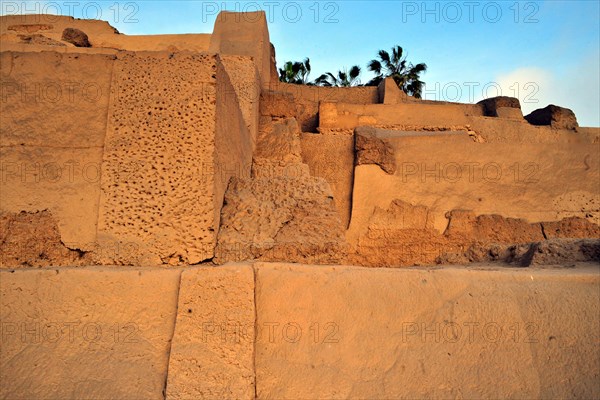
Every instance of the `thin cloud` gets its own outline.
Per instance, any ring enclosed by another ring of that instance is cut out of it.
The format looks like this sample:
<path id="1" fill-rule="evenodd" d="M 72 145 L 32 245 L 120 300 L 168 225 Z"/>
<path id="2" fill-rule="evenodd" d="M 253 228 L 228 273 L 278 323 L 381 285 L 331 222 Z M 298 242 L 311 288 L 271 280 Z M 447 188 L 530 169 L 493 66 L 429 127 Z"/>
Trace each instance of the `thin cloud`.
<path id="1" fill-rule="evenodd" d="M 598 63 L 598 55 L 586 57 L 579 62 L 571 66 L 568 71 L 560 76 L 543 68 L 537 67 L 531 67 L 519 68 L 497 77 L 496 81 L 501 89 L 503 95 L 519 98 L 525 115 L 538 108 L 543 108 L 549 104 L 553 104 L 571 109 L 575 112 L 580 126 L 600 127 L 600 96 L 599 91 L 600 83 L 599 79 L 600 71 Z"/>

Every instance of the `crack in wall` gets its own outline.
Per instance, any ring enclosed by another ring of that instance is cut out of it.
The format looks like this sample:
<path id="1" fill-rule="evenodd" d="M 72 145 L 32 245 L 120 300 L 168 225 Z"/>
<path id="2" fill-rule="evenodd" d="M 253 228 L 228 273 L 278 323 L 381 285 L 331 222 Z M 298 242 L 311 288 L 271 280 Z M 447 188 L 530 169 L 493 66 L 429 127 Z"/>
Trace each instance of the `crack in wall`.
<path id="1" fill-rule="evenodd" d="M 251 266 L 253 271 L 254 285 L 253 289 L 254 309 L 254 330 L 253 351 L 252 355 L 253 361 L 252 365 L 254 378 L 254 399 L 257 400 L 258 398 L 257 378 L 256 357 L 257 350 L 258 332 L 258 322 L 257 299 L 257 277 L 258 271 L 254 262 Z"/>
<path id="2" fill-rule="evenodd" d="M 169 374 L 169 369 L 171 354 L 172 346 L 175 335 L 176 330 L 178 313 L 179 307 L 179 302 L 180 292 L 182 281 L 183 269 L 179 269 L 179 279 L 178 284 L 176 288 L 176 297 L 175 308 L 173 316 L 174 317 L 173 330 L 170 335 L 169 344 L 167 354 L 167 363 L 165 370 L 165 374 L 162 393 L 163 400 L 166 400 L 168 380 Z"/>

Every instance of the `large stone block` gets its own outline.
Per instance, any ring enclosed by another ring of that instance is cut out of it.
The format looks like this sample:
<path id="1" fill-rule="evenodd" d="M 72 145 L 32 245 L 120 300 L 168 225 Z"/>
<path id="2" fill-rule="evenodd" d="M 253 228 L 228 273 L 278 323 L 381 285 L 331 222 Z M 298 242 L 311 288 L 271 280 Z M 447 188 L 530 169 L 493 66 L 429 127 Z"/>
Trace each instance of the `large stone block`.
<path id="1" fill-rule="evenodd" d="M 2 89 L 2 98 L 0 102 L 0 120 L 2 127 L 0 146 L 34 146 L 58 148 L 90 148 L 103 146 L 106 128 L 112 70 L 115 57 L 101 54 L 63 54 L 49 51 L 41 53 L 23 53 L 6 51 L 0 54 L 0 82 Z"/>
<path id="2" fill-rule="evenodd" d="M 254 272 L 252 266 L 240 264 L 210 268 L 193 268 L 182 272 L 175 331 L 170 356 L 166 399 L 255 399 L 254 363 L 254 322 L 255 318 L 254 297 Z"/>
<path id="3" fill-rule="evenodd" d="M 76 398 L 163 399 L 171 337 L 174 328 L 180 270 L 149 270 L 102 268 L 64 269 L 0 271 L 0 317 L 2 328 L 0 359 L 0 399 L 72 399 Z"/>
<path id="4" fill-rule="evenodd" d="M 129 242 L 137 244 L 149 256 L 143 263 L 196 263 L 211 257 L 216 228 L 214 199 L 215 189 L 216 76 L 217 68 L 216 56 L 186 53 L 124 53 L 118 58 L 113 76 L 112 89 L 113 93 L 102 165 L 102 190 L 98 223 L 99 242 Z M 113 260 L 102 258 L 99 263 L 131 263 L 131 260 Z"/>
<path id="5" fill-rule="evenodd" d="M 249 56 L 253 58 L 259 73 L 261 85 L 264 88 L 268 87 L 271 80 L 271 47 L 265 11 L 238 13 L 226 11 L 221 11 L 217 17 L 211 38 L 209 51 L 223 55 L 234 55 Z"/>
<path id="6" fill-rule="evenodd" d="M 172 54 L 162 53 L 126 53 L 119 56 L 113 77 L 114 98 L 109 114 L 109 123 L 102 165 L 102 192 L 98 225 L 99 242 L 123 242 L 136 244 L 147 257 L 141 260 L 100 258 L 99 263 L 193 264 L 213 257 L 222 200 L 230 176 L 243 174 L 244 166 L 251 164 L 252 140 L 229 75 L 217 56 L 184 52 Z"/>
<path id="7" fill-rule="evenodd" d="M 89 250 L 94 246 L 100 185 L 100 168 L 106 128 L 106 117 L 110 95 L 110 85 L 114 56 L 96 54 L 22 53 L 8 51 L 0 53 L 0 83 L 2 87 L 2 98 L 0 102 L 0 122 L 2 133 L 0 137 L 0 210 L 9 213 L 50 211 L 57 220 L 61 240 L 73 249 Z"/>
<path id="8" fill-rule="evenodd" d="M 596 268 L 570 270 L 568 274 L 545 270 L 506 269 L 493 271 L 458 269 L 369 269 L 337 266 L 319 267 L 258 263 L 257 268 L 256 298 L 257 318 L 256 365 L 258 398 L 296 399 L 301 398 L 501 398 L 524 397 L 530 398 L 595 397 L 600 396 L 600 361 L 596 345 L 600 337 L 597 327 L 600 322 L 600 281 Z"/>

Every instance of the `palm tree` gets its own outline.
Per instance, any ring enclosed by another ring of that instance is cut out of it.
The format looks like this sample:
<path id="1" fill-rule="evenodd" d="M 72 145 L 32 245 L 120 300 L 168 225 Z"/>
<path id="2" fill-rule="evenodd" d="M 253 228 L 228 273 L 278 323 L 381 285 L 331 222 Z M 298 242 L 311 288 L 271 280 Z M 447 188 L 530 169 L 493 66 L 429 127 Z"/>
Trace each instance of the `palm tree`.
<path id="1" fill-rule="evenodd" d="M 392 77 L 400 89 L 416 98 L 421 98 L 424 82 L 420 80 L 420 74 L 427 70 L 427 64 L 421 63 L 414 65 L 406 60 L 406 56 L 403 56 L 403 50 L 401 46 L 393 46 L 391 56 L 386 50 L 379 50 L 378 55 L 378 59 L 371 60 L 368 65 L 368 69 L 377 75 L 366 85 L 378 85 L 385 77 Z"/>
<path id="2" fill-rule="evenodd" d="M 304 62 L 293 62 L 289 61 L 284 64 L 284 67 L 279 69 L 279 73 L 280 75 L 279 80 L 282 82 L 298 84 L 305 84 L 310 85 L 311 83 L 308 79 L 311 71 L 310 60 L 309 58 L 305 58 Z"/>
<path id="3" fill-rule="evenodd" d="M 360 81 L 358 78 L 361 72 L 361 68 L 356 65 L 351 67 L 348 72 L 346 69 L 338 71 L 337 76 L 329 72 L 321 75 L 315 80 L 314 84 L 321 86 L 330 86 L 345 87 L 356 86 L 360 85 Z"/>

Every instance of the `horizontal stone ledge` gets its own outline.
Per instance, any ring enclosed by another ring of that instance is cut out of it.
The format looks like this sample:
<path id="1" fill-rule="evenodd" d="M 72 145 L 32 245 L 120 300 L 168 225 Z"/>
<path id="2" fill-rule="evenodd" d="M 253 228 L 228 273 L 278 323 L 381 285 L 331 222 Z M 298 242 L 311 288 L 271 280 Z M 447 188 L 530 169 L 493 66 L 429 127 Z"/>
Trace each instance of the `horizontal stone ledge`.
<path id="1" fill-rule="evenodd" d="M 600 276 L 597 264 L 583 263 L 562 267 L 513 268 L 493 266 L 381 269 L 347 266 L 315 266 L 296 264 L 259 262 L 231 264 L 218 267 L 150 268 L 132 267 L 95 267 L 0 270 L 0 318 L 2 326 L 0 364 L 2 398 L 76 398 L 90 395 L 105 398 L 256 398 L 350 398 L 453 397 L 458 394 L 480 398 L 514 397 L 599 397 L 600 363 L 595 345 L 600 339 Z"/>

